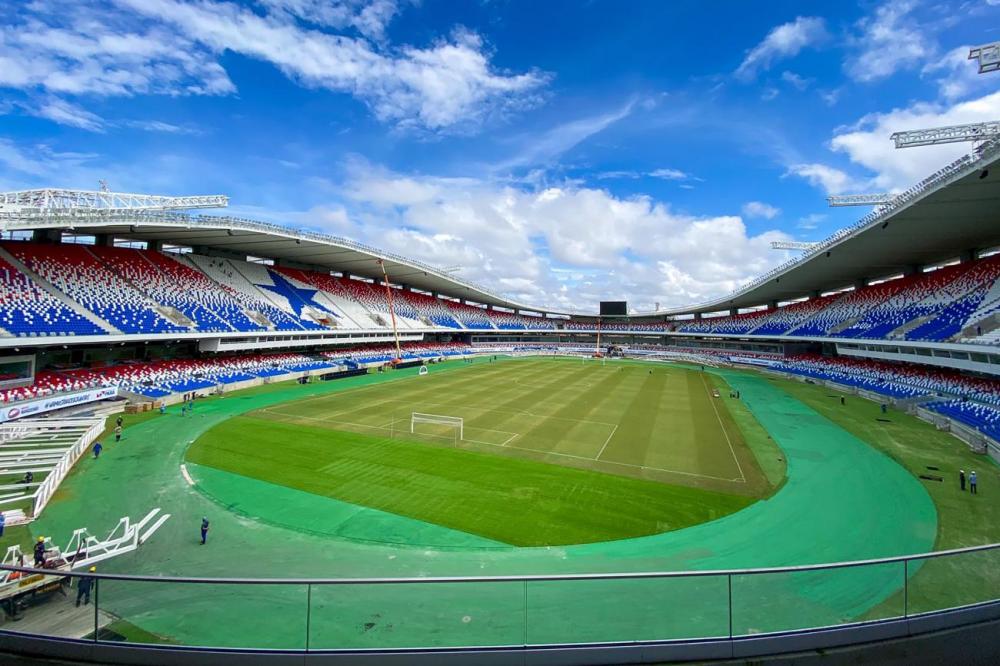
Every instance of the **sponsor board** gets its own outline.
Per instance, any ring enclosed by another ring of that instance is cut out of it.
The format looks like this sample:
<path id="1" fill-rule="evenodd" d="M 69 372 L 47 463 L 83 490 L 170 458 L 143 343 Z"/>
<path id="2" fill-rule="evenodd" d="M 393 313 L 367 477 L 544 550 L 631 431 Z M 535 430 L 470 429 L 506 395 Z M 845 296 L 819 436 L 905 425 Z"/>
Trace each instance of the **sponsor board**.
<path id="1" fill-rule="evenodd" d="M 728 360 L 733 363 L 734 363 L 765 367 L 773 367 L 779 364 L 777 361 L 752 357 L 734 356 L 729 356 Z"/>
<path id="2" fill-rule="evenodd" d="M 67 407 L 116 397 L 118 393 L 117 387 L 107 387 L 75 393 L 58 395 L 42 399 L 23 402 L 12 406 L 0 409 L 0 422 L 5 422 Z"/>

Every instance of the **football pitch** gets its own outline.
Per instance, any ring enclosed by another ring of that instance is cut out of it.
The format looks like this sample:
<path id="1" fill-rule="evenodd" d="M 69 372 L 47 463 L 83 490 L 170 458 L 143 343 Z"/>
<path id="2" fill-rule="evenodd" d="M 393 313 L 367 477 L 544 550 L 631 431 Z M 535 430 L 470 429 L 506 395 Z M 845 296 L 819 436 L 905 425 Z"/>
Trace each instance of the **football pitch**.
<path id="1" fill-rule="evenodd" d="M 266 407 L 226 421 L 209 430 L 188 450 L 187 460 L 210 467 L 463 531 L 511 545 L 550 545 L 610 540 L 668 531 L 718 518 L 743 508 L 773 490 L 777 480 L 767 478 L 728 406 L 728 387 L 715 376 L 688 367 L 572 359 L 538 358 L 432 367 L 430 373 Z M 412 422 L 414 413 L 461 419 L 461 425 Z M 757 455 L 781 456 L 758 444 Z"/>

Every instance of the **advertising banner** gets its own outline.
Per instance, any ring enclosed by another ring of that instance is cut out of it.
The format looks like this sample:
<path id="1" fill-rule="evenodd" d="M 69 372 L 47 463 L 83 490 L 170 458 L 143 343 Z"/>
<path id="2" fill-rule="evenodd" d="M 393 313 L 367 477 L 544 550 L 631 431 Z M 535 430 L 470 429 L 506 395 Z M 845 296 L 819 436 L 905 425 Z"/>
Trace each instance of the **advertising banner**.
<path id="1" fill-rule="evenodd" d="M 118 393 L 117 387 L 106 387 L 68 394 L 57 395 L 35 400 L 27 401 L 7 406 L 0 407 L 0 422 L 6 422 L 21 418 L 67 407 L 116 397 Z"/>

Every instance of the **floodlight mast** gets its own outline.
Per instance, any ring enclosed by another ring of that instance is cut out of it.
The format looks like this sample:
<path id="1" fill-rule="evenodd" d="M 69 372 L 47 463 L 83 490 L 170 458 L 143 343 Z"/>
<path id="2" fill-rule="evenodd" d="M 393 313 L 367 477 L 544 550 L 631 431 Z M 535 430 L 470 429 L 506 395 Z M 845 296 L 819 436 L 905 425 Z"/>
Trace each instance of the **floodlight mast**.
<path id="1" fill-rule="evenodd" d="M 401 348 L 394 307 L 394 300 L 388 274 L 385 268 L 384 260 L 380 258 L 376 260 L 383 273 L 384 283 L 386 290 L 396 350 L 396 356 L 395 360 L 397 364 L 401 361 Z"/>

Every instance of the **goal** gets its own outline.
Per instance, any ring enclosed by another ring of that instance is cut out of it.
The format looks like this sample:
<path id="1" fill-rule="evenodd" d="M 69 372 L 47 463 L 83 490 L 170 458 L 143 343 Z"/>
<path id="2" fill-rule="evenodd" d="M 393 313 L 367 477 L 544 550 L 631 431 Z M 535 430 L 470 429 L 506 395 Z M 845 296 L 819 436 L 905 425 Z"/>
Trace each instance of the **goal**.
<path id="1" fill-rule="evenodd" d="M 460 417 L 413 412 L 411 415 L 411 434 L 415 433 L 416 426 L 419 424 L 431 424 L 452 427 L 457 433 L 457 439 L 460 440 L 464 439 L 464 419 Z"/>

